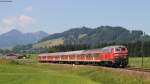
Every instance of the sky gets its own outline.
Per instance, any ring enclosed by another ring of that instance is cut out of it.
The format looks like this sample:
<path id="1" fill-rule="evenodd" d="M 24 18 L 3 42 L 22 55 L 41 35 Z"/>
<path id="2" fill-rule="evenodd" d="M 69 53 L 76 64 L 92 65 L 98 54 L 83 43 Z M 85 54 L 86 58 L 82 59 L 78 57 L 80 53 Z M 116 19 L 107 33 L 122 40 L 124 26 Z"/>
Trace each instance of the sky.
<path id="1" fill-rule="evenodd" d="M 13 2 L 2 2 L 7 0 L 0 0 L 0 34 L 10 31 L 12 29 L 17 29 L 23 32 L 33 32 L 42 30 L 50 34 L 62 32 L 69 29 L 79 27 L 85 26 L 88 27 L 95 28 L 99 26 L 103 26 L 107 25 L 112 26 L 121 26 L 130 30 L 142 30 L 148 34 L 150 35 L 150 0 L 10 0 Z"/>

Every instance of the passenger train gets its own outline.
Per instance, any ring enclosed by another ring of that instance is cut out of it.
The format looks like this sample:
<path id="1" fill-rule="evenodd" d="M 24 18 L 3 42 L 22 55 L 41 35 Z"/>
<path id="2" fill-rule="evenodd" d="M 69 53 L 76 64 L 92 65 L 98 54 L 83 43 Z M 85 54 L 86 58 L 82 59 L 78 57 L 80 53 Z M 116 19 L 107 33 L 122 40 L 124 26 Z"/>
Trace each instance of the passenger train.
<path id="1" fill-rule="evenodd" d="M 42 62 L 46 62 L 61 63 L 68 63 L 77 64 L 75 63 L 80 64 L 94 64 L 101 65 L 101 64 L 109 66 L 118 67 L 126 67 L 128 64 L 128 51 L 127 47 L 126 47 L 122 45 L 113 45 L 115 46 L 110 46 L 98 49 L 84 50 L 75 51 L 63 52 L 49 53 L 39 54 L 38 57 L 38 61 Z"/>

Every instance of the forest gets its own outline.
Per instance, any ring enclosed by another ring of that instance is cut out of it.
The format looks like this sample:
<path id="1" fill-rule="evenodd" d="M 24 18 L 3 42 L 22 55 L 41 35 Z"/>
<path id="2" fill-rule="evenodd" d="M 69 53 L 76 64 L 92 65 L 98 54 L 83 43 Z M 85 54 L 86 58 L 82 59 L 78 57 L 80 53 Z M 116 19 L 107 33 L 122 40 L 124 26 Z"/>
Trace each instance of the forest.
<path id="1" fill-rule="evenodd" d="M 143 56 L 147 57 L 150 56 L 150 41 L 135 41 L 137 42 L 123 43 L 125 44 L 109 43 L 103 43 L 94 45 L 80 44 L 76 44 L 72 45 L 74 44 L 66 45 L 60 45 L 51 47 L 39 48 L 33 49 L 31 44 L 29 45 L 23 45 L 25 46 L 21 45 L 16 46 L 11 50 L 4 50 L 0 49 L 0 53 L 5 53 L 3 54 L 11 52 L 20 53 L 46 53 L 61 52 L 74 51 L 78 50 L 82 50 L 95 49 L 99 48 L 99 49 L 107 46 L 116 45 L 123 45 L 127 47 L 129 51 L 129 56 L 134 57 L 138 57 Z"/>

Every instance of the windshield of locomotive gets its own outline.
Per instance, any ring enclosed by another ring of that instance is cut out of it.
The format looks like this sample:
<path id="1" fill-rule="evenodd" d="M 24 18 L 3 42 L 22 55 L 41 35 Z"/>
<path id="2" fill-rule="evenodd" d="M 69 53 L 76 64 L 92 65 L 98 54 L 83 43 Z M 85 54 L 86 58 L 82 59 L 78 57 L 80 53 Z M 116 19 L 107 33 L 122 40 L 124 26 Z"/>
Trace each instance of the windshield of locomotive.
<path id="1" fill-rule="evenodd" d="M 125 51 L 127 49 L 124 47 L 119 47 L 115 48 L 115 51 Z"/>

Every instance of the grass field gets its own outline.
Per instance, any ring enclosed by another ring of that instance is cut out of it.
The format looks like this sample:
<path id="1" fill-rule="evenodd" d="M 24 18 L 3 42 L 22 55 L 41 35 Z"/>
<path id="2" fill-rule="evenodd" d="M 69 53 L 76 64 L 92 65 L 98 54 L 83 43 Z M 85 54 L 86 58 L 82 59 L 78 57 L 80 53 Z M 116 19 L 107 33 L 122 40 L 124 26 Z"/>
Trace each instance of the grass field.
<path id="1" fill-rule="evenodd" d="M 142 67 L 142 58 L 140 57 L 130 57 L 129 60 L 129 66 L 134 67 Z M 144 57 L 143 60 L 143 68 L 150 68 L 150 57 Z"/>
<path id="2" fill-rule="evenodd" d="M 121 72 L 121 73 L 119 72 L 101 69 L 100 67 L 96 67 L 84 66 L 85 67 L 77 66 L 66 65 L 52 64 L 39 64 L 35 62 L 27 62 L 27 60 L 22 63 L 17 63 L 21 61 L 16 61 L 6 60 L 2 59 L 1 61 L 0 59 L 0 84 L 142 84 L 140 83 L 144 82 L 144 84 L 150 84 L 150 79 L 148 78 L 142 79 L 141 76 L 134 75 Z"/>
<path id="3" fill-rule="evenodd" d="M 33 48 L 39 48 L 44 47 L 42 48 L 48 47 L 60 45 L 64 44 L 64 39 L 62 38 L 59 38 L 55 39 L 49 40 L 42 42 L 38 43 L 33 45 Z"/>

